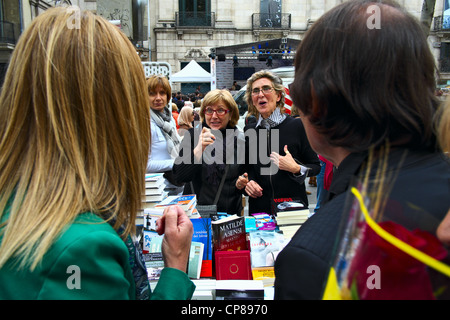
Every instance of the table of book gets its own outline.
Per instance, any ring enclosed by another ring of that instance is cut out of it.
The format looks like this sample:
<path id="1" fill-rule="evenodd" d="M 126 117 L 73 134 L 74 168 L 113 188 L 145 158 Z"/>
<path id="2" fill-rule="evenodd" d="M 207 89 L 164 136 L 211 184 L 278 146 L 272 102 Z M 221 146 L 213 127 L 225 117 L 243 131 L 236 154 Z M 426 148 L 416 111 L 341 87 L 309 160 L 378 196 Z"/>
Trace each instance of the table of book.
<path id="1" fill-rule="evenodd" d="M 227 215 L 226 213 L 208 214 L 200 214 L 197 210 L 196 195 L 170 196 L 165 192 L 162 174 L 146 174 L 146 190 L 143 200 L 143 211 L 138 214 L 136 223 L 142 246 L 151 285 L 154 289 L 164 265 L 161 250 L 162 237 L 156 233 L 156 221 L 162 214 L 165 207 L 172 205 L 179 205 L 190 218 L 194 227 L 194 231 L 187 270 L 196 287 L 193 298 L 195 300 L 273 299 L 274 271 L 273 267 L 276 256 L 289 241 L 292 236 L 301 225 L 310 215 L 309 209 L 297 208 L 295 200 L 282 201 L 283 205 L 277 206 L 282 209 L 275 216 L 265 213 L 254 214 L 247 216 Z"/>

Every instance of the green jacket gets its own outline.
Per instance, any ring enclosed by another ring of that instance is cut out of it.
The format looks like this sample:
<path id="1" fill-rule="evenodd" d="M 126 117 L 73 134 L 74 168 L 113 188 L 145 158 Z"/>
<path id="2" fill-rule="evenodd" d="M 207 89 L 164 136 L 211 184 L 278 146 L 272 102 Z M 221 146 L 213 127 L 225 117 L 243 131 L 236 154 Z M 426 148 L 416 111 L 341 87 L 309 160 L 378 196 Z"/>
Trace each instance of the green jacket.
<path id="1" fill-rule="evenodd" d="M 130 255 L 125 243 L 111 226 L 95 214 L 87 213 L 80 215 L 65 231 L 49 250 L 33 272 L 26 268 L 18 270 L 15 259 L 10 259 L 0 271 L 0 299 L 19 299 L 23 300 L 40 299 L 135 299 L 135 284 L 129 261 Z M 155 289 L 151 295 L 152 300 L 163 299 L 184 300 L 192 297 L 195 287 L 186 274 L 179 270 L 165 267 Z"/>

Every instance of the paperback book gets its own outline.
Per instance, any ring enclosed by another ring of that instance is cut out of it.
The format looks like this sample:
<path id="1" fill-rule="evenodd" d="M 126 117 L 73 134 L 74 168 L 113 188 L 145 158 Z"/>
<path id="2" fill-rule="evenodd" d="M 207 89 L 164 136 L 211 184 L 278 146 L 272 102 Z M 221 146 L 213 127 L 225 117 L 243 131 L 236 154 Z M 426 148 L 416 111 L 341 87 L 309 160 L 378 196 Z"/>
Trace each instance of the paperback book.
<path id="1" fill-rule="evenodd" d="M 276 258 L 280 251 L 284 248 L 288 241 L 286 241 L 282 233 L 278 232 L 274 230 L 259 230 L 257 231 L 253 231 L 249 233 L 250 248 L 251 254 L 252 268 L 274 266 Z"/>
<path id="2" fill-rule="evenodd" d="M 176 205 L 181 207 L 188 216 L 190 216 L 195 208 L 197 200 L 195 194 L 189 194 L 191 195 L 173 196 L 169 196 L 157 204 L 154 208 L 160 209 L 162 208 L 163 209 L 169 206 Z"/>
<path id="3" fill-rule="evenodd" d="M 247 250 L 247 243 L 245 225 L 245 221 L 244 217 L 240 217 L 236 215 L 233 215 L 226 218 L 219 220 L 211 222 L 213 234 L 213 247 L 215 251 Z"/>
<path id="4" fill-rule="evenodd" d="M 203 254 L 204 248 L 204 244 L 205 243 L 192 241 L 189 255 L 188 270 L 188 276 L 192 279 L 199 279 L 201 274 L 202 264 Z"/>
<path id="5" fill-rule="evenodd" d="M 211 218 L 199 218 L 195 219 L 191 219 L 193 226 L 194 231 L 192 241 L 204 243 L 204 247 L 202 261 L 202 265 L 200 277 L 212 277 L 213 273 L 212 264 L 213 254 L 212 235 Z"/>

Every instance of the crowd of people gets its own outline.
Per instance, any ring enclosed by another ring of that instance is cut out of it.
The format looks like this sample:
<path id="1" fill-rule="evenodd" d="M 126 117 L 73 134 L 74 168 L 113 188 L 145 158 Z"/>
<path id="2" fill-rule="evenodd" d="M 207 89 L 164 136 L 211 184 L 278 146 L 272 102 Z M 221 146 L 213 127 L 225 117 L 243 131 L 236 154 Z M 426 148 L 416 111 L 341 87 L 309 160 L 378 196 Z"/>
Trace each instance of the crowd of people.
<path id="1" fill-rule="evenodd" d="M 140 208 L 145 172 L 164 172 L 167 192 L 172 195 L 196 193 L 199 205 L 216 205 L 218 211 L 242 215 L 242 196 L 249 197 L 249 213 L 267 212 L 276 215 L 278 198 L 292 198 L 309 207 L 305 184 L 308 177 L 318 177 L 318 187 L 324 185 L 315 213 L 305 222 L 275 260 L 275 299 L 321 299 L 340 238 L 338 226 L 347 218 L 346 204 L 351 188 L 360 180 L 371 186 L 380 182 L 385 201 L 380 210 L 381 221 L 392 221 L 409 230 L 419 229 L 436 237 L 447 247 L 450 237 L 450 174 L 449 149 L 450 103 L 441 104 L 435 94 L 435 63 L 420 23 L 395 2 L 386 0 L 376 2 L 381 14 L 381 29 L 367 28 L 369 0 L 349 0 L 331 9 L 313 24 L 297 49 L 295 60 L 295 78 L 289 89 L 298 117 L 287 115 L 284 108 L 285 92 L 281 79 L 268 70 L 257 71 L 247 80 L 246 97 L 251 117 L 242 131 L 235 127 L 240 117 L 236 103 L 228 90 L 212 90 L 204 95 L 199 92 L 188 97 L 173 92 L 167 77 L 156 75 L 145 78 L 140 61 L 129 41 L 120 30 L 101 17 L 88 12 L 81 13 L 81 28 L 68 30 L 66 23 L 72 13 L 64 8 L 52 8 L 35 18 L 18 42 L 10 63 L 0 97 L 0 267 L 1 299 L 190 299 L 196 287 L 185 273 L 194 227 L 180 207 L 168 207 L 157 224 L 157 232 L 164 237 L 162 248 L 165 266 L 155 290 L 151 290 L 139 244 L 136 240 L 135 219 Z"/>

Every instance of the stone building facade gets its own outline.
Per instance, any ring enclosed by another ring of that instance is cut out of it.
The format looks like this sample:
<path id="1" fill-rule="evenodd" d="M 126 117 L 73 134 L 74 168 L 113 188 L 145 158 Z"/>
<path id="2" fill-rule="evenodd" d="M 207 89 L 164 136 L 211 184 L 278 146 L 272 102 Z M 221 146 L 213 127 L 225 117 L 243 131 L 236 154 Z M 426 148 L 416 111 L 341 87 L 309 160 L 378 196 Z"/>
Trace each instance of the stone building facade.
<path id="1" fill-rule="evenodd" d="M 209 72 L 211 56 L 215 57 L 215 62 L 218 88 L 229 88 L 235 79 L 242 86 L 245 82 L 245 75 L 254 70 L 292 65 L 296 47 L 310 26 L 325 12 L 344 0 L 151 0 L 68 0 L 64 1 L 24 0 L 0 0 L 0 18 L 4 30 L 11 23 L 14 29 L 14 39 L 0 38 L 0 67 L 5 65 L 20 33 L 34 17 L 47 8 L 65 3 L 77 6 L 83 10 L 90 10 L 110 20 L 119 21 L 122 29 L 134 44 L 143 61 L 163 61 L 171 64 L 172 74 L 180 71 L 192 58 Z M 450 79 L 450 27 L 447 27 L 443 18 L 444 9 L 448 9 L 448 0 L 436 0 L 433 23 L 431 29 L 429 42 L 441 72 L 439 82 L 445 85 Z M 398 0 L 415 17 L 420 17 L 424 0 Z M 174 83 L 174 90 L 179 90 L 182 85 Z M 273 57 L 269 63 L 269 56 Z"/>

